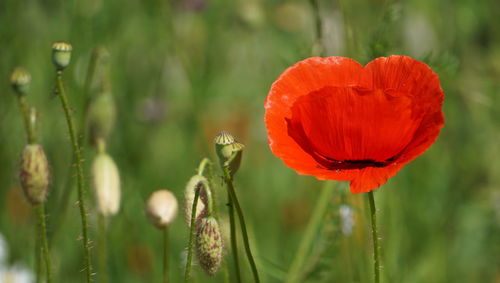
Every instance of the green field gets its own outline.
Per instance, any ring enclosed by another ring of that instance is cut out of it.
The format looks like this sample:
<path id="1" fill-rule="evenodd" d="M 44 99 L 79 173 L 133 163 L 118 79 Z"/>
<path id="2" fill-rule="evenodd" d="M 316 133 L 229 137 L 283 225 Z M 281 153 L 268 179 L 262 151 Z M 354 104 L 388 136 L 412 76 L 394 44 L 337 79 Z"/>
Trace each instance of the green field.
<path id="1" fill-rule="evenodd" d="M 245 214 L 250 241 L 262 282 L 284 282 L 324 182 L 309 176 L 298 175 L 270 152 L 264 120 L 264 101 L 273 82 L 290 64 L 319 53 L 315 40 L 315 17 L 310 1 L 280 0 L 160 0 L 138 1 L 97 0 L 77 1 L 0 0 L 0 231 L 8 247 L 8 253 L 0 264 L 0 283 L 8 267 L 25 266 L 35 278 L 35 213 L 24 197 L 19 184 L 18 165 L 26 141 L 24 127 L 16 96 L 9 83 L 10 74 L 16 66 L 24 66 L 33 78 L 26 102 L 38 109 L 38 142 L 44 146 L 50 164 L 51 180 L 46 206 L 54 282 L 85 282 L 81 229 L 71 145 L 63 110 L 54 89 L 56 74 L 51 57 L 52 42 L 69 41 L 73 47 L 71 63 L 64 72 L 63 79 L 76 124 L 80 125 L 84 115 L 86 77 L 93 50 L 104 46 L 109 52 L 109 78 L 99 68 L 88 92 L 93 95 L 99 92 L 101 77 L 110 82 L 117 112 L 115 127 L 109 138 L 108 151 L 118 166 L 121 177 L 122 202 L 119 213 L 109 219 L 107 241 L 109 282 L 162 282 L 162 234 L 149 223 L 144 211 L 146 199 L 156 189 L 169 189 L 177 196 L 180 206 L 178 218 L 170 228 L 170 282 L 183 282 L 185 254 L 190 232 L 184 220 L 183 189 L 204 156 L 215 163 L 214 189 L 223 235 L 229 231 L 225 191 L 212 140 L 219 131 L 227 130 L 245 145 L 242 163 L 234 184 Z M 429 65 L 440 78 L 445 97 L 443 109 L 446 123 L 434 145 L 375 192 L 381 238 L 382 282 L 404 283 L 479 282 L 500 282 L 500 0 L 412 0 L 406 1 L 384 0 L 319 0 L 325 54 L 329 56 L 348 56 L 363 64 L 377 57 L 395 54 L 408 55 Z M 331 181 L 336 188 L 301 270 L 302 282 L 373 282 L 370 224 L 366 194 L 350 194 L 347 182 Z M 86 143 L 84 154 L 85 184 L 95 281 L 102 282 L 98 262 L 98 220 L 89 170 L 96 151 Z M 211 278 L 195 263 L 192 282 L 224 282 L 224 268 Z M 254 282 L 240 239 L 240 260 L 243 282 Z M 353 210 L 352 233 L 343 232 L 342 206 Z M 233 263 L 229 240 L 225 241 L 224 261 L 234 282 Z"/>

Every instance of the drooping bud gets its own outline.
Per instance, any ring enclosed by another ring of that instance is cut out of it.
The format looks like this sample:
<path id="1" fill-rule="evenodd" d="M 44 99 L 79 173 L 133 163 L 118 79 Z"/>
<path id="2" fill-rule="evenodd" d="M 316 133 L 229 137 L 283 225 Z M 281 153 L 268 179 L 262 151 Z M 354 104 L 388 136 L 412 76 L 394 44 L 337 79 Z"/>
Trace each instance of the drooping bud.
<path id="1" fill-rule="evenodd" d="M 58 70 L 62 70 L 69 65 L 71 59 L 72 45 L 68 43 L 64 42 L 55 42 L 52 46 L 52 60 L 57 69 Z"/>
<path id="2" fill-rule="evenodd" d="M 220 227 L 216 219 L 209 215 L 208 217 L 202 218 L 197 228 L 196 240 L 195 244 L 197 253 L 197 257 L 201 267 L 202 267 L 207 274 L 214 275 L 220 267 L 222 259 L 223 249 L 223 244 L 221 234 Z"/>
<path id="3" fill-rule="evenodd" d="M 31 81 L 31 77 L 30 73 L 25 70 L 24 68 L 20 67 L 16 67 L 12 73 L 11 76 L 10 81 L 13 88 L 15 92 L 19 95 L 26 95 L 29 90 L 30 83 Z"/>
<path id="4" fill-rule="evenodd" d="M 92 163 L 92 181 L 96 198 L 98 211 L 105 216 L 115 215 L 118 211 L 120 206 L 120 200 L 121 196 L 119 171 L 113 159 L 105 152 L 99 152 Z"/>
<path id="5" fill-rule="evenodd" d="M 152 193 L 147 202 L 146 207 L 146 213 L 149 219 L 153 225 L 160 229 L 163 229 L 173 222 L 177 215 L 178 209 L 178 204 L 176 199 L 172 192 L 165 190 L 159 190 Z"/>
<path id="6" fill-rule="evenodd" d="M 20 173 L 20 180 L 21 186 L 29 202 L 33 205 L 39 204 L 45 201 L 47 195 L 47 191 L 50 179 L 49 166 L 45 153 L 41 145 L 37 144 L 29 144 L 24 149 L 22 155 Z"/>
<path id="7" fill-rule="evenodd" d="M 112 130 L 115 123 L 116 114 L 116 110 L 113 98 L 110 92 L 104 92 L 98 94 L 93 100 L 89 108 L 88 117 L 88 125 L 90 142 L 95 145 L 96 145 L 98 139 L 107 140 Z"/>
<path id="8" fill-rule="evenodd" d="M 196 190 L 201 186 L 208 183 L 207 179 L 203 176 L 199 175 L 194 175 L 188 182 L 185 188 L 184 194 L 185 200 L 185 218 L 186 224 L 190 227 L 191 222 L 192 208 L 195 196 Z M 200 217 L 204 217 L 206 213 L 206 208 L 205 203 L 203 200 L 202 194 L 206 196 L 204 190 L 200 190 L 200 197 L 197 203 L 196 208 L 196 220 L 200 219 Z"/>

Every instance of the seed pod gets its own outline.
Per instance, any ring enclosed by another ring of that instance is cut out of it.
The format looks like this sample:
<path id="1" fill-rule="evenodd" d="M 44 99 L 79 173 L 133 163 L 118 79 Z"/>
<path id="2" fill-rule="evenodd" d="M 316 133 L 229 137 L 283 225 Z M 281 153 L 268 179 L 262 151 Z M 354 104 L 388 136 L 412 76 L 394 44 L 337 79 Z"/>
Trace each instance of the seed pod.
<path id="1" fill-rule="evenodd" d="M 50 177 L 48 162 L 44 151 L 41 145 L 37 144 L 29 144 L 24 149 L 22 155 L 20 173 L 20 183 L 27 199 L 33 205 L 37 205 L 45 201 Z"/>
<path id="2" fill-rule="evenodd" d="M 207 180 L 204 176 L 198 175 L 194 175 L 188 182 L 185 188 L 184 194 L 185 200 L 185 208 L 184 206 L 185 214 L 185 219 L 186 223 L 190 228 L 191 220 L 192 208 L 194 200 L 196 190 L 200 184 L 208 184 Z M 200 197 L 197 203 L 196 210 L 196 222 L 202 217 L 206 214 L 206 208 L 205 203 L 207 202 L 202 199 L 207 197 L 204 190 L 200 190 Z"/>
<path id="3" fill-rule="evenodd" d="M 214 275 L 221 265 L 223 249 L 223 244 L 219 225 L 216 219 L 211 216 L 201 219 L 197 229 L 196 240 L 195 244 L 197 253 L 197 257 L 201 267 L 202 267 L 207 274 Z"/>
<path id="4" fill-rule="evenodd" d="M 225 131 L 221 131 L 214 139 L 215 146 L 216 152 L 221 162 L 222 163 L 231 157 L 232 150 L 231 143 L 232 145 L 235 141 L 234 137 L 229 133 Z"/>
<path id="5" fill-rule="evenodd" d="M 176 199 L 172 192 L 165 190 L 159 190 L 152 193 L 147 202 L 146 207 L 146 213 L 149 219 L 153 225 L 160 229 L 163 229 L 173 222 L 177 215 L 178 209 L 178 204 Z"/>
<path id="6" fill-rule="evenodd" d="M 58 70 L 62 70 L 69 65 L 71 59 L 72 45 L 68 43 L 64 42 L 55 42 L 52 46 L 52 60 L 57 69 Z"/>
<path id="7" fill-rule="evenodd" d="M 115 123 L 116 114 L 116 110 L 113 98 L 110 92 L 104 92 L 97 95 L 90 105 L 88 115 L 88 125 L 90 142 L 95 145 L 96 145 L 98 139 L 107 140 L 112 130 Z"/>
<path id="8" fill-rule="evenodd" d="M 92 180 L 96 198 L 98 211 L 105 216 L 109 216 L 114 215 L 118 212 L 120 205 L 121 192 L 120 189 L 120 180 L 119 171 L 113 159 L 105 152 L 98 153 L 92 164 Z"/>
<path id="9" fill-rule="evenodd" d="M 231 176 L 232 176 L 237 172 L 239 168 L 241 163 L 243 150 L 245 146 L 244 145 L 244 144 L 238 142 L 234 142 L 234 143 L 230 145 L 231 147 L 232 154 L 236 154 L 232 160 L 230 162 L 229 167 Z"/>
<path id="10" fill-rule="evenodd" d="M 29 90 L 30 83 L 31 81 L 31 77 L 30 73 L 25 70 L 24 68 L 20 67 L 16 67 L 12 73 L 10 79 L 11 85 L 16 93 L 19 95 L 26 95 L 26 94 Z"/>

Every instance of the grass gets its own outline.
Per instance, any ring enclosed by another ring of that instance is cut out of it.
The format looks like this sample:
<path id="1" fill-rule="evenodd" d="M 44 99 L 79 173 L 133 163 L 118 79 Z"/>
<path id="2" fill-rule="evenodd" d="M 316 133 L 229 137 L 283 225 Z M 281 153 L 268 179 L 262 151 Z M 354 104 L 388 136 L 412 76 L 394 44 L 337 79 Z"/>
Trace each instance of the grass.
<path id="1" fill-rule="evenodd" d="M 45 146 L 53 174 L 47 206 L 54 280 L 62 282 L 83 282 L 83 253 L 78 239 L 81 232 L 75 187 L 66 187 L 72 155 L 64 117 L 53 93 L 55 75 L 50 55 L 52 42 L 61 40 L 70 41 L 74 48 L 72 62 L 65 72 L 65 84 L 76 120 L 82 117 L 85 74 L 92 50 L 99 45 L 106 46 L 111 55 L 112 90 L 117 104 L 117 124 L 107 149 L 118 165 L 122 179 L 122 204 L 120 213 L 112 219 L 108 236 L 109 282 L 159 282 L 162 276 L 162 237 L 148 222 L 143 212 L 145 200 L 153 190 L 168 188 L 180 198 L 200 159 L 207 156 L 216 161 L 211 139 L 221 130 L 228 130 L 246 145 L 241 168 L 235 181 L 249 234 L 262 282 L 282 282 L 293 259 L 322 184 L 312 177 L 298 176 L 270 152 L 263 121 L 263 103 L 272 82 L 290 64 L 309 56 L 315 35 L 313 13 L 308 1 L 209 1 L 207 7 L 198 12 L 187 9 L 180 0 L 169 10 L 167 1 L 29 1 L 5 0 L 0 2 L 0 67 L 0 88 L 3 94 L 0 106 L 0 230 L 9 244 L 9 263 L 21 262 L 34 269 L 32 225 L 36 220 L 22 197 L 16 176 L 18 158 L 24 144 L 24 131 L 15 96 L 8 85 L 9 75 L 15 66 L 22 65 L 32 74 L 32 86 L 26 100 L 39 110 L 38 141 Z M 382 262 L 381 282 L 495 282 L 500 280 L 498 257 L 500 253 L 500 152 L 499 148 L 500 104 L 500 27 L 494 13 L 500 9 L 498 1 L 412 1 L 383 3 L 375 0 L 333 1 L 320 0 L 320 12 L 326 26 L 323 31 L 327 55 L 349 56 L 365 64 L 375 55 L 406 54 L 428 63 L 439 76 L 446 96 L 444 107 L 446 123 L 438 140 L 426 153 L 407 166 L 376 193 Z M 351 195 L 343 184 L 336 192 L 306 264 L 309 268 L 304 282 L 370 282 L 372 274 L 369 217 L 365 195 Z M 180 216 L 170 229 L 170 274 L 172 282 L 183 282 L 182 257 L 189 231 Z M 339 203 L 348 203 L 355 209 L 354 233 L 348 237 L 339 231 Z M 58 204 L 64 190 L 72 190 L 71 203 L 59 229 L 54 231 Z M 97 216 L 94 209 L 93 193 L 88 193 L 90 238 L 97 241 Z M 194 282 L 222 282 L 222 273 L 209 279 L 196 265 L 193 270 Z M 220 211 L 225 211 L 226 196 L 219 182 L 216 192 Z M 252 282 L 252 272 L 242 264 L 243 282 Z M 86 173 L 94 153 L 89 148 L 84 155 Z M 344 15 L 349 26 L 342 25 Z M 226 256 L 231 270 L 231 258 Z"/>

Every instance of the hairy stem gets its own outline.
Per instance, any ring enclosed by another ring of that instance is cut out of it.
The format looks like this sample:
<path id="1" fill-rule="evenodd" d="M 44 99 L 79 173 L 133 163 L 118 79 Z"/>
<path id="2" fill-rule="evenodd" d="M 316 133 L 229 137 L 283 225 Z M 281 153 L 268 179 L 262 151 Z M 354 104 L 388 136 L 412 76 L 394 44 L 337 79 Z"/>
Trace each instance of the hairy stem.
<path id="1" fill-rule="evenodd" d="M 189 282 L 191 274 L 191 270 L 193 253 L 193 248 L 195 233 L 195 229 L 196 215 L 197 205 L 199 198 L 199 193 L 200 195 L 199 189 L 196 189 L 192 207 L 191 217 L 190 224 L 190 230 L 188 246 L 188 252 L 185 270 L 184 282 Z"/>
<path id="2" fill-rule="evenodd" d="M 98 218 L 98 231 L 99 235 L 98 250 L 99 256 L 98 254 L 99 264 L 99 283 L 108 283 L 107 260 L 107 236 L 106 217 L 99 213 Z"/>
<path id="3" fill-rule="evenodd" d="M 317 201 L 312 215 L 307 225 L 306 230 L 290 267 L 287 278 L 285 282 L 290 283 L 298 282 L 301 277 L 304 263 L 307 256 L 310 250 L 315 237 L 318 230 L 321 225 L 324 216 L 331 200 L 331 196 L 334 190 L 333 182 L 324 182 L 321 193 Z"/>
<path id="4" fill-rule="evenodd" d="M 237 240 L 234 211 L 234 206 L 230 191 L 229 192 L 229 188 L 227 192 L 228 196 L 228 208 L 230 224 L 230 230 L 231 250 L 233 255 L 233 259 L 235 267 L 235 270 L 236 282 L 239 283 L 241 282 L 241 277 L 239 263 L 238 251 L 237 244 Z"/>
<path id="5" fill-rule="evenodd" d="M 168 283 L 169 282 L 168 267 L 168 227 L 165 227 L 163 230 L 163 281 L 164 283 Z"/>
<path id="6" fill-rule="evenodd" d="M 249 242 L 247 230 L 243 212 L 240 205 L 234 189 L 233 182 L 230 172 L 229 167 L 225 166 L 224 169 L 224 173 L 228 191 L 233 204 L 234 204 L 239 220 L 246 254 L 251 267 L 251 268 L 255 283 L 259 283 L 260 281 L 256 265 L 251 250 Z"/>
<path id="7" fill-rule="evenodd" d="M 57 87 L 57 91 L 60 98 L 63 109 L 65 113 L 73 151 L 75 157 L 78 193 L 78 202 L 82 225 L 82 231 L 84 255 L 86 278 L 88 283 L 92 282 L 92 267 L 91 260 L 90 243 L 88 233 L 88 226 L 86 210 L 84 199 L 85 190 L 83 173 L 82 160 L 80 148 L 76 134 L 74 124 L 65 91 L 63 86 L 62 77 L 62 71 L 58 69 L 56 79 Z"/>
<path id="8" fill-rule="evenodd" d="M 380 248 L 378 234 L 376 214 L 376 210 L 374 196 L 373 191 L 369 191 L 371 192 L 368 192 L 369 201 L 371 216 L 372 238 L 373 242 L 373 247 L 374 253 L 373 251 L 374 271 L 374 281 L 375 283 L 379 283 L 380 281 L 380 265 L 379 252 Z"/>
<path id="9" fill-rule="evenodd" d="M 39 224 L 40 242 L 42 249 L 43 257 L 45 262 L 46 272 L 46 282 L 49 283 L 52 281 L 51 266 L 51 262 L 50 258 L 48 242 L 47 239 L 46 234 L 45 203 L 43 202 L 38 205 L 37 211 L 38 209 Z"/>

